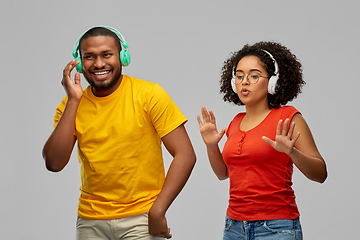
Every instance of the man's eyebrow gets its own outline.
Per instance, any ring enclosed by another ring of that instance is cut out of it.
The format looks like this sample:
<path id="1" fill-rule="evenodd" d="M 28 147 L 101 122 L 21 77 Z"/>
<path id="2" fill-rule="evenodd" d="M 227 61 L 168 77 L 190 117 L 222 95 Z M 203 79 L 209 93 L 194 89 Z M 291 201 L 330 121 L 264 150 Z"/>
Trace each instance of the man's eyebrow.
<path id="1" fill-rule="evenodd" d="M 109 49 L 107 50 L 105 50 L 100 53 L 104 53 L 115 52 L 113 50 Z M 94 54 L 94 52 L 84 52 L 83 55 L 90 55 Z"/>

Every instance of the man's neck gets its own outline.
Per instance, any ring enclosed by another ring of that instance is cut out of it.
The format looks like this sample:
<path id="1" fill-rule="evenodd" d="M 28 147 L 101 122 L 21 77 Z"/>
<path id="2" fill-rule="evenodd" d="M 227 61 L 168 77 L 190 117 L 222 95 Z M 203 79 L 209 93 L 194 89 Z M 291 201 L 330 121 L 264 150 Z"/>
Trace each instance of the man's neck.
<path id="1" fill-rule="evenodd" d="M 119 79 L 111 86 L 107 88 L 98 88 L 92 87 L 91 89 L 93 94 L 97 97 L 105 97 L 111 94 L 117 90 L 120 85 L 122 81 L 123 75 L 121 75 Z"/>

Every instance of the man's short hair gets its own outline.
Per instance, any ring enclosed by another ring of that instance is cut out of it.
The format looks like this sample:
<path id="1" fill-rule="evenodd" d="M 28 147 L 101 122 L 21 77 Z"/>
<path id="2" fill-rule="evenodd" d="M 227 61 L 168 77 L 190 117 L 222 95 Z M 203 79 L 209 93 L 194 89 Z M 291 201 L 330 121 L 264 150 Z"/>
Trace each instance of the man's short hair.
<path id="1" fill-rule="evenodd" d="M 90 29 L 85 33 L 83 35 L 80 39 L 79 42 L 79 51 L 81 56 L 81 52 L 80 50 L 82 41 L 90 37 L 101 36 L 110 36 L 114 38 L 116 46 L 117 46 L 119 52 L 120 54 L 121 48 L 120 40 L 118 36 L 118 35 L 109 29 L 108 29 L 104 27 L 94 27 Z"/>

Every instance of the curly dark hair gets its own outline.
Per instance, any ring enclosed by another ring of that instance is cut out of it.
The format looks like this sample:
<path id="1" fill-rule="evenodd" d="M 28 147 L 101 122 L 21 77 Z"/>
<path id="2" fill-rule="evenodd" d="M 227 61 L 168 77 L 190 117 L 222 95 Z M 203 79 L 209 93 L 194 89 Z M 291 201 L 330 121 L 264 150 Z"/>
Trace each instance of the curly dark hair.
<path id="1" fill-rule="evenodd" d="M 222 71 L 220 83 L 220 93 L 224 93 L 223 100 L 231 102 L 237 105 L 245 105 L 241 101 L 236 93 L 232 90 L 231 81 L 233 74 L 235 74 L 235 69 L 239 61 L 246 56 L 255 56 L 260 59 L 269 76 L 275 75 L 275 67 L 271 58 L 264 50 L 268 51 L 274 57 L 278 64 L 279 78 L 277 82 L 276 91 L 275 95 L 268 94 L 268 104 L 270 109 L 279 107 L 288 104 L 286 103 L 296 98 L 301 91 L 302 87 L 306 82 L 302 79 L 302 66 L 296 56 L 290 52 L 290 50 L 278 43 L 274 42 L 259 42 L 251 46 L 247 44 L 240 50 L 237 52 L 233 52 L 231 57 L 228 60 L 224 61 L 224 66 L 222 67 Z"/>

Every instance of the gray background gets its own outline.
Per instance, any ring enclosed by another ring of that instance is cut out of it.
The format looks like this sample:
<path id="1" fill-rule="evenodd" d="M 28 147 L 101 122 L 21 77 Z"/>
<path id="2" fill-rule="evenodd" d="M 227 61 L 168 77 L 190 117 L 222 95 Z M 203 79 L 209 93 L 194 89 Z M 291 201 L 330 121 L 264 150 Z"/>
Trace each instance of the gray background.
<path id="1" fill-rule="evenodd" d="M 358 122 L 359 64 L 359 1 L 239 1 L 198 1 L 194 0 L 170 1 L 20 1 L 4 0 L 0 7 L 1 93 L 0 155 L 1 163 L 0 186 L 0 238 L 6 240 L 74 239 L 78 197 L 80 192 L 79 166 L 75 150 L 67 167 L 60 173 L 51 173 L 46 170 L 41 155 L 41 150 L 52 129 L 52 119 L 57 105 L 65 93 L 60 83 L 63 69 L 72 58 L 73 43 L 84 31 L 95 25 L 111 25 L 123 33 L 129 45 L 132 58 L 131 66 L 123 69 L 124 74 L 159 83 L 171 96 L 189 120 L 186 126 L 197 155 L 197 163 L 189 182 L 166 214 L 174 240 L 195 239 L 221 239 L 228 196 L 228 181 L 218 181 L 209 165 L 204 144 L 199 133 L 196 117 L 203 105 L 215 112 L 219 129 L 225 127 L 239 111 L 245 109 L 222 101 L 218 82 L 223 61 L 228 58 L 230 52 L 239 50 L 244 44 L 265 40 L 275 40 L 285 45 L 301 60 L 306 84 L 301 95 L 291 103 L 300 110 L 310 126 L 318 147 L 327 163 L 329 176 L 323 185 L 307 180 L 296 168 L 293 178 L 305 239 L 358 239 L 359 214 L 358 153 L 360 131 Z M 164 153 L 166 167 L 171 159 L 168 153 Z"/>

